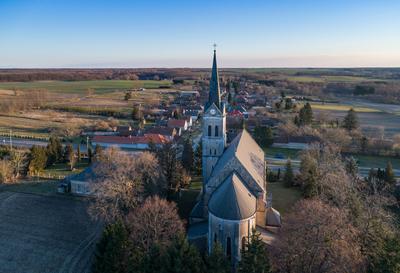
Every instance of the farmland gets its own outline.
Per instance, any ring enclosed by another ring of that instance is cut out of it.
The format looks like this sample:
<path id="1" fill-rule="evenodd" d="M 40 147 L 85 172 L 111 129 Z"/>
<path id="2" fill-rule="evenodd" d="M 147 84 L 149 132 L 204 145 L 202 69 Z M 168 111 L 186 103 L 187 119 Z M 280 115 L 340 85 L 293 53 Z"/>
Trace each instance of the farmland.
<path id="1" fill-rule="evenodd" d="M 85 128 L 99 124 L 105 125 L 105 122 L 110 122 L 110 117 L 99 115 L 99 113 L 106 112 L 110 114 L 114 113 L 113 124 L 125 124 L 125 117 L 129 117 L 133 104 L 144 104 L 159 103 L 161 99 L 167 100 L 172 98 L 171 92 L 173 93 L 175 89 L 170 89 L 171 85 L 170 81 L 137 80 L 133 81 L 129 80 L 93 80 L 91 81 L 48 81 L 26 82 L 14 82 L 0 83 L 0 99 L 9 100 L 11 101 L 20 99 L 20 91 L 23 94 L 32 90 L 44 90 L 48 93 L 41 109 L 3 113 L 0 110 L 0 135 L 8 135 L 12 129 L 12 136 L 36 138 L 46 138 L 50 133 L 70 129 L 72 134 Z M 131 92 L 132 98 L 128 100 L 123 99 L 127 91 Z M 139 88 L 145 88 L 145 91 L 138 91 Z"/>
<path id="2" fill-rule="evenodd" d="M 400 105 L 385 104 L 379 103 L 373 103 L 357 100 L 344 100 L 338 103 L 311 103 L 312 108 L 317 114 L 323 112 L 327 114 L 331 117 L 341 121 L 351 107 L 357 112 L 361 127 L 364 132 L 370 135 L 382 132 L 384 136 L 389 138 L 400 133 Z"/>
<path id="3" fill-rule="evenodd" d="M 0 253 L 0 272 L 52 273 L 59 272 L 89 272 L 94 243 L 100 232 L 101 226 L 91 221 L 86 212 L 86 202 L 70 198 L 48 196 L 35 194 L 6 191 L 0 191 L 0 198 L 0 232 L 0 243 L 2 247 Z"/>
<path id="4" fill-rule="evenodd" d="M 137 80 L 93 80 L 89 81 L 45 81 L 23 82 L 4 82 L 0 83 L 0 90 L 27 90 L 38 89 L 56 93 L 79 94 L 83 94 L 89 90 L 87 89 L 93 89 L 96 94 L 103 94 L 113 92 L 120 89 L 124 90 L 129 89 L 141 88 L 152 89 L 158 88 L 161 86 L 170 86 L 172 82 L 168 81 Z"/>

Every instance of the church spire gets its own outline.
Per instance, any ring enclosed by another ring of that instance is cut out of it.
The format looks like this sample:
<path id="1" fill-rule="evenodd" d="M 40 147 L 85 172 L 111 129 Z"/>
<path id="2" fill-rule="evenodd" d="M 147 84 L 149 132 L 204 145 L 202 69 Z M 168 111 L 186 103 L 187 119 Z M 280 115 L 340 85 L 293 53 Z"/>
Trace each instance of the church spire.
<path id="1" fill-rule="evenodd" d="M 219 79 L 217 66 L 216 51 L 216 46 L 214 43 L 214 51 L 213 62 L 212 73 L 210 83 L 210 87 L 209 98 L 207 106 L 208 107 L 214 103 L 219 109 L 221 106 L 220 90 L 219 83 Z"/>

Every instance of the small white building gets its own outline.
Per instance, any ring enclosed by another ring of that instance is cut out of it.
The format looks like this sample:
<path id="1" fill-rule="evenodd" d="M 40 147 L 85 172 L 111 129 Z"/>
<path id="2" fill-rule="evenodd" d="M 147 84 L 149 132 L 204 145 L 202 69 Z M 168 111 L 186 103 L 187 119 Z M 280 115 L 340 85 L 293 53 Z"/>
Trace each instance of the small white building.
<path id="1" fill-rule="evenodd" d="M 86 196 L 91 195 L 92 193 L 90 185 L 96 178 L 96 176 L 93 170 L 93 169 L 95 165 L 91 165 L 93 166 L 88 167 L 80 173 L 66 177 L 66 181 L 69 186 L 70 191 L 72 194 Z"/>

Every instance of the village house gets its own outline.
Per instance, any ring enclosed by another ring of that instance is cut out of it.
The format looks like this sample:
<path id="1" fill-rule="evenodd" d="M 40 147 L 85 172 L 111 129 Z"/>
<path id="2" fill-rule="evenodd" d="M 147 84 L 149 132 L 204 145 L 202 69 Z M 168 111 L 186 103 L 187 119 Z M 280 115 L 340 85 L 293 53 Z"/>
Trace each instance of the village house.
<path id="1" fill-rule="evenodd" d="M 155 126 L 157 127 L 152 127 L 148 128 L 145 130 L 145 134 L 154 134 L 161 135 L 165 137 L 170 141 L 173 141 L 176 136 L 177 136 L 177 132 L 176 128 L 171 128 L 163 126 Z"/>
<path id="2" fill-rule="evenodd" d="M 142 136 L 129 136 L 125 137 L 121 136 L 94 136 L 92 140 L 92 146 L 98 145 L 104 148 L 113 147 L 117 147 L 122 149 L 143 150 L 148 150 L 151 143 L 157 146 L 160 146 L 171 141 L 167 137 L 157 134 L 145 134 Z"/>
<path id="3" fill-rule="evenodd" d="M 169 119 L 167 122 L 167 127 L 170 128 L 175 128 L 177 131 L 179 136 L 182 135 L 183 132 L 188 130 L 189 128 L 189 124 L 187 120 L 185 119 Z"/>

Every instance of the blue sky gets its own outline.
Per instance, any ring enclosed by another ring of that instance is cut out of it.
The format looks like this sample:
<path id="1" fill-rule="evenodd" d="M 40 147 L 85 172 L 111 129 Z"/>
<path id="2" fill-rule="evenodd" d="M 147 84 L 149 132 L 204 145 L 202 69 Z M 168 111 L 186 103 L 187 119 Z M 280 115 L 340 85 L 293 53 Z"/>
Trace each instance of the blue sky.
<path id="1" fill-rule="evenodd" d="M 204 0 L 200 1 L 160 0 L 103 1 L 99 0 L 0 0 L 0 67 L 209 67 L 211 62 L 212 44 L 217 42 L 219 63 L 223 67 L 348 67 L 371 66 L 400 66 L 400 0 L 282 0 L 246 1 Z"/>

